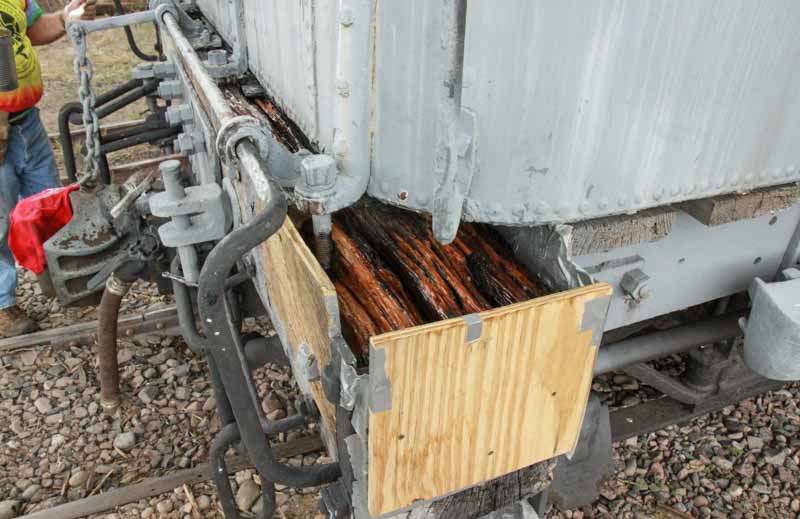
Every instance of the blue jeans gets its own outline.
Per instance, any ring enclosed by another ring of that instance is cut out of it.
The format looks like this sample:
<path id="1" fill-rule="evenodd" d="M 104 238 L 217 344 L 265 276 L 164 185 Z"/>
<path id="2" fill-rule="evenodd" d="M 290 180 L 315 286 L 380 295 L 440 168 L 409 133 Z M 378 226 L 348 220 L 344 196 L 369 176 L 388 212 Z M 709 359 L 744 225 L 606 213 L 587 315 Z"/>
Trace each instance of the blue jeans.
<path id="1" fill-rule="evenodd" d="M 36 194 L 46 189 L 61 186 L 53 152 L 46 132 L 40 119 L 38 109 L 34 108 L 23 120 L 9 127 L 8 146 L 5 162 L 0 167 L 0 309 L 16 305 L 17 275 L 15 261 L 8 246 L 9 214 L 20 199 Z"/>

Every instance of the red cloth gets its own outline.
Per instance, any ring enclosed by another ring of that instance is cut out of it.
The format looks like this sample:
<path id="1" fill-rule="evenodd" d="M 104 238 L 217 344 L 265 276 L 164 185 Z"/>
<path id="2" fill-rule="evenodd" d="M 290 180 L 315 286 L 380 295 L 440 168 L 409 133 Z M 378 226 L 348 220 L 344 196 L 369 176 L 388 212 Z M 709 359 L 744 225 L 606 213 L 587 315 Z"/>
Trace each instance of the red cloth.
<path id="1" fill-rule="evenodd" d="M 21 200 L 12 211 L 10 218 L 10 225 L 8 241 L 10 249 L 19 264 L 38 275 L 42 273 L 46 265 L 46 260 L 43 246 L 45 242 L 69 222 L 73 214 L 69 196 L 71 192 L 79 189 L 77 183 L 69 186 L 61 188 L 48 189 L 30 197 Z"/>

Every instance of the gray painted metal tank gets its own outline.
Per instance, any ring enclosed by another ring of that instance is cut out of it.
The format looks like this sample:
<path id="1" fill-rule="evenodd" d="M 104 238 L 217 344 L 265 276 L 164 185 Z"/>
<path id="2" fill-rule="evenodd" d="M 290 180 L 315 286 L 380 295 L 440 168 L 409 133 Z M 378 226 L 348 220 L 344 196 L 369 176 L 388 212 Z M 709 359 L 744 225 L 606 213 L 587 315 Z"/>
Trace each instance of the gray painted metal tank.
<path id="1" fill-rule="evenodd" d="M 468 3 L 465 25 L 461 114 L 454 150 L 461 156 L 456 192 L 463 194 L 465 219 L 517 225 L 583 220 L 800 179 L 800 163 L 796 143 L 800 137 L 800 43 L 794 34 L 800 22 L 800 5 L 790 0 L 713 2 L 708 0 L 656 1 L 473 0 Z M 443 116 L 443 89 L 451 47 L 446 2 L 411 0 L 379 3 L 372 0 L 241 0 L 250 67 L 277 101 L 319 147 L 335 153 L 345 174 L 369 177 L 368 193 L 387 202 L 426 212 L 433 211 L 435 191 L 441 181 L 436 162 L 442 140 L 436 135 Z M 196 0 L 225 37 L 234 25 L 226 1 Z"/>

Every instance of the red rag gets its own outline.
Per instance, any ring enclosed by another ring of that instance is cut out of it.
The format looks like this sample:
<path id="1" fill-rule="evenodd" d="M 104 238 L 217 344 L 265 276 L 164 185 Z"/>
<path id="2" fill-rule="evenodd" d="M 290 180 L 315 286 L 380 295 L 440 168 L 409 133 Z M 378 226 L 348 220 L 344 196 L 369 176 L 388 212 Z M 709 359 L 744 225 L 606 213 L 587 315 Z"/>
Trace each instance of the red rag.
<path id="1" fill-rule="evenodd" d="M 11 251 L 19 264 L 38 275 L 42 273 L 46 265 L 46 261 L 43 244 L 71 220 L 73 214 L 69 196 L 71 192 L 80 189 L 76 183 L 62 188 L 48 189 L 30 197 L 21 200 L 11 212 L 8 242 Z"/>

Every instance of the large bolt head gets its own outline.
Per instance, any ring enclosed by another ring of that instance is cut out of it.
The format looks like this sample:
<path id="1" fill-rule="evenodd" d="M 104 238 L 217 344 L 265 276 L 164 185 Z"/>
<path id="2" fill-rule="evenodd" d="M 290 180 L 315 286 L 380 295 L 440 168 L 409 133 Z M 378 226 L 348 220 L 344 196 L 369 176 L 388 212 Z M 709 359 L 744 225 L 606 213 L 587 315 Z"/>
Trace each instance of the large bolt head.
<path id="1" fill-rule="evenodd" d="M 336 161 L 332 157 L 325 155 L 312 155 L 301 160 L 301 171 L 305 183 L 309 188 L 322 189 L 333 187 L 336 181 L 337 171 Z"/>
<path id="2" fill-rule="evenodd" d="M 227 51 L 218 49 L 209 51 L 207 55 L 208 63 L 213 66 L 223 66 L 227 64 L 228 60 Z"/>
<path id="3" fill-rule="evenodd" d="M 651 296 L 651 291 L 647 285 L 650 277 L 639 268 L 626 272 L 623 276 L 620 282 L 620 287 L 624 293 L 636 301 L 639 301 L 647 298 Z"/>

